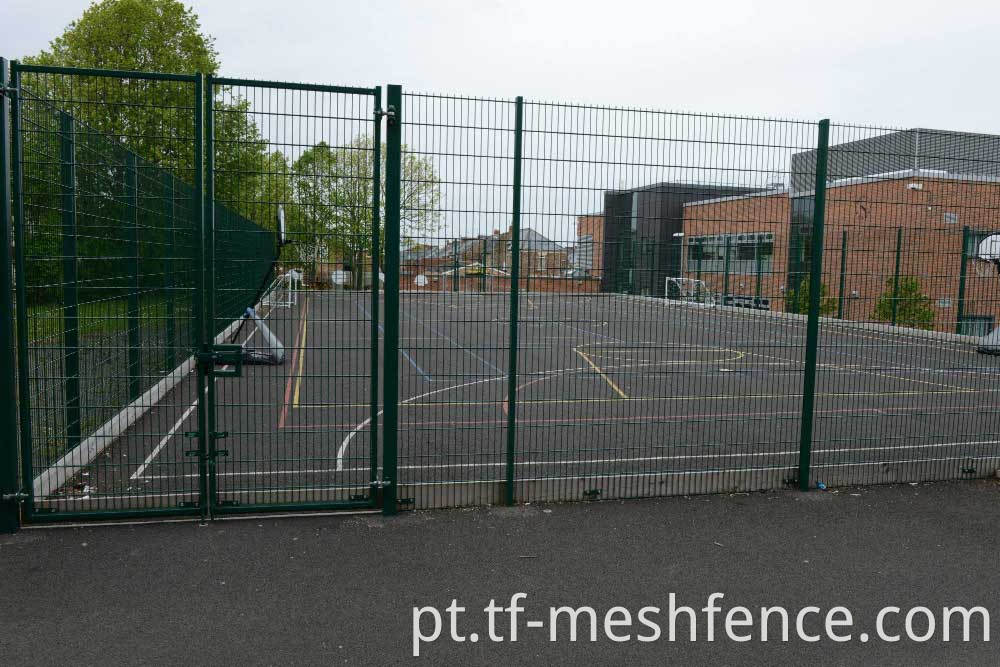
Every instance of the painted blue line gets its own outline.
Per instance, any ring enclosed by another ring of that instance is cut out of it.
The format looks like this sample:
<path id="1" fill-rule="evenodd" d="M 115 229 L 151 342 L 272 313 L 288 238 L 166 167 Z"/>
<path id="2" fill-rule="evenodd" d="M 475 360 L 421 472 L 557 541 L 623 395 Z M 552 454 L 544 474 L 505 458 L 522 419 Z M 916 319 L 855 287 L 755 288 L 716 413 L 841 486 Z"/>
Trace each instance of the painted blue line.
<path id="1" fill-rule="evenodd" d="M 427 382 L 433 382 L 432 376 L 421 368 L 410 354 L 400 346 L 399 350 L 404 357 L 423 378 Z M 365 315 L 366 317 L 371 318 L 370 312 L 363 306 L 359 304 L 355 304 Z M 384 327 L 379 323 L 378 328 L 384 336 Z"/>
<path id="2" fill-rule="evenodd" d="M 464 351 L 501 375 L 505 375 L 505 372 L 460 343 L 420 320 L 408 314 L 405 316 L 414 321 L 425 328 L 439 336 L 447 340 L 457 347 Z"/>

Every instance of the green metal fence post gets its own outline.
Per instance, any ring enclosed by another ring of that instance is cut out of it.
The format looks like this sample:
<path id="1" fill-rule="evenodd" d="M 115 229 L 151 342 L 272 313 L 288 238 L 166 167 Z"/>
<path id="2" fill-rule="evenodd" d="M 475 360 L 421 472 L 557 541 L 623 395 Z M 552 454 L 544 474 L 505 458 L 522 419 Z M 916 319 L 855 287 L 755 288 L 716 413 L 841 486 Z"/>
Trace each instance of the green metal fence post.
<path id="1" fill-rule="evenodd" d="M 697 243 L 698 251 L 697 250 L 696 269 L 696 280 L 700 281 L 702 274 L 702 257 L 704 250 L 704 239 L 700 239 Z"/>
<path id="2" fill-rule="evenodd" d="M 28 308 L 25 259 L 26 255 L 22 174 L 21 106 L 19 94 L 20 74 L 17 61 L 11 61 L 11 119 L 12 151 L 10 155 L 13 198 L 13 213 L 15 258 L 14 262 L 16 313 L 18 405 L 18 418 L 20 429 L 22 487 L 29 497 L 25 509 L 25 516 L 33 512 L 33 449 L 30 378 L 29 367 Z"/>
<path id="3" fill-rule="evenodd" d="M 481 251 L 480 284 L 480 292 L 486 292 L 486 264 L 487 260 L 486 243 L 486 239 L 483 239 Z"/>
<path id="4" fill-rule="evenodd" d="M 3 241 L 0 245 L 0 301 L 0 348 L 3 374 L 0 378 L 0 473 L 0 533 L 12 533 L 20 528 L 20 507 L 19 503 L 17 401 L 14 344 L 14 306 L 10 248 L 12 211 L 11 206 L 11 160 L 9 95 L 5 94 L 0 98 L 0 234 Z M 0 58 L 0 86 L 7 86 L 9 78 L 7 60 Z"/>
<path id="5" fill-rule="evenodd" d="M 216 330 L 216 205 L 214 197 L 214 159 L 215 155 L 214 134 L 214 84 L 212 75 L 206 75 L 202 101 L 204 108 L 204 191 L 205 295 L 205 313 L 204 317 L 206 352 L 214 351 Z M 220 436 L 216 428 L 216 390 L 214 362 L 205 363 L 206 383 L 205 389 L 206 407 L 206 450 L 202 458 L 206 459 L 208 515 L 212 516 L 218 499 L 216 470 L 217 456 L 217 440 Z M 229 212 L 224 210 L 223 215 L 228 216 Z"/>
<path id="6" fill-rule="evenodd" d="M 959 282 L 957 302 L 956 323 L 956 333 L 959 334 L 963 333 L 962 321 L 964 317 L 968 250 L 970 234 L 970 230 L 969 226 L 964 226 L 962 235 Z"/>
<path id="7" fill-rule="evenodd" d="M 127 241 L 126 246 L 129 281 L 127 299 L 128 376 L 130 401 L 137 399 L 142 393 L 140 345 L 141 346 L 139 287 L 140 272 L 139 259 L 138 183 L 136 154 L 129 152 L 126 158 L 125 180 L 127 211 L 125 230 Z"/>
<path id="8" fill-rule="evenodd" d="M 81 420 L 79 358 L 79 325 L 77 263 L 78 258 L 76 220 L 75 171 L 75 142 L 73 117 L 64 112 L 60 112 L 60 166 L 62 202 L 62 235 L 64 370 L 64 402 L 66 418 L 66 451 L 70 450 L 78 445 L 81 439 Z"/>
<path id="9" fill-rule="evenodd" d="M 176 366 L 177 334 L 175 316 L 175 283 L 173 275 L 176 249 L 174 192 L 173 176 L 165 171 L 162 176 L 165 226 L 166 230 L 166 240 L 163 265 L 165 298 L 165 326 L 166 332 L 165 371 L 172 371 Z"/>
<path id="10" fill-rule="evenodd" d="M 894 327 L 897 323 L 899 290 L 899 285 L 901 258 L 901 250 L 903 234 L 903 227 L 897 227 L 897 233 L 895 255 L 895 264 L 893 280 L 893 287 L 891 307 L 891 323 Z"/>
<path id="11" fill-rule="evenodd" d="M 818 124 L 817 158 L 815 179 L 810 271 L 809 309 L 807 324 L 800 440 L 798 475 L 799 486 L 804 492 L 810 488 L 811 451 L 813 427 L 818 338 L 818 331 L 821 290 L 823 249 L 829 142 L 829 119 L 823 119 Z"/>
<path id="12" fill-rule="evenodd" d="M 369 476 L 368 481 L 371 486 L 371 498 L 373 502 L 378 495 L 378 373 L 379 281 L 379 255 L 381 251 L 382 197 L 382 86 L 376 86 L 372 91 L 375 102 L 374 119 L 372 127 L 372 144 L 375 148 L 372 152 L 372 280 L 371 381 L 369 401 L 369 413 L 370 417 L 368 439 L 369 448 L 368 457 Z"/>
<path id="13" fill-rule="evenodd" d="M 374 98 L 373 149 L 372 198 L 372 255 L 371 334 L 370 424 L 369 481 L 371 485 L 371 497 L 374 502 L 377 496 L 378 468 L 378 430 L 379 416 L 378 409 L 379 387 L 379 337 L 380 301 L 379 294 L 381 203 L 381 160 L 382 88 L 376 86 L 373 90 Z"/>
<path id="14" fill-rule="evenodd" d="M 760 250 L 760 238 L 758 237 L 755 241 L 755 306 L 759 308 L 762 288 L 762 258 Z"/>
<path id="15" fill-rule="evenodd" d="M 729 293 L 730 271 L 731 238 L 728 234 L 725 238 L 724 262 L 722 300 L 721 305 L 725 306 Z"/>
<path id="16" fill-rule="evenodd" d="M 846 284 L 846 274 L 848 250 L 848 243 L 847 230 L 842 230 L 841 255 L 839 281 L 838 300 L 838 308 L 837 319 L 843 319 L 844 315 L 845 296 Z"/>
<path id="17" fill-rule="evenodd" d="M 389 85 L 387 91 L 387 141 L 385 207 L 386 226 L 385 231 L 385 293 L 383 423 L 383 514 L 394 515 L 398 512 L 398 413 L 399 389 L 398 385 L 399 339 L 399 307 L 400 218 L 402 94 L 401 85 Z"/>
<path id="18" fill-rule="evenodd" d="M 512 505 L 515 501 L 514 487 L 515 477 L 517 382 L 519 290 L 520 264 L 520 231 L 523 124 L 523 98 L 519 95 L 515 101 L 514 149 L 511 235 L 511 249 L 512 258 L 510 288 L 509 349 L 508 355 L 507 420 L 504 500 L 507 505 Z"/>
<path id="19" fill-rule="evenodd" d="M 197 218 L 197 274 L 192 306 L 195 324 L 195 340 L 199 354 L 210 353 L 210 341 L 208 331 L 206 307 L 206 292 L 208 268 L 206 262 L 206 204 L 205 189 L 206 173 L 204 141 L 205 77 L 198 73 L 195 83 L 194 98 L 194 128 L 195 214 Z M 205 364 L 197 363 L 196 384 L 198 435 L 199 505 L 203 520 L 209 516 L 207 451 L 208 427 L 211 405 L 207 403 L 205 394 L 208 377 Z"/>

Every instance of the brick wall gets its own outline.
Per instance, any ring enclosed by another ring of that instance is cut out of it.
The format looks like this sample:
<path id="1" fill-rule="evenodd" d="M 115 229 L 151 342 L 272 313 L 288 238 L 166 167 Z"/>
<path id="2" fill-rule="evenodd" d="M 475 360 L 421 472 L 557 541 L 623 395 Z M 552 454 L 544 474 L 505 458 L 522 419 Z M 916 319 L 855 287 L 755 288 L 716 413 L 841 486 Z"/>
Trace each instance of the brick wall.
<path id="1" fill-rule="evenodd" d="M 1000 183 L 927 177 L 922 175 L 849 184 L 828 188 L 824 244 L 823 282 L 831 299 L 839 300 L 844 232 L 847 236 L 844 278 L 844 317 L 856 320 L 873 320 L 877 298 L 890 290 L 896 263 L 897 234 L 902 234 L 899 275 L 917 277 L 923 294 L 931 298 L 935 330 L 955 331 L 958 311 L 959 278 L 961 273 L 963 226 L 976 230 L 1000 229 Z M 693 204 L 685 208 L 685 240 L 702 235 L 772 231 L 776 237 L 772 273 L 762 278 L 762 295 L 771 299 L 771 310 L 784 310 L 784 294 L 788 284 L 788 252 L 795 249 L 790 234 L 790 203 L 786 193 Z M 1000 322 L 1000 276 L 977 276 L 974 262 L 968 260 L 964 315 L 969 316 L 989 316 Z M 729 294 L 754 295 L 755 276 L 730 275 Z M 722 275 L 702 274 L 710 290 L 722 292 Z M 695 267 L 688 264 L 685 251 L 685 276 L 695 278 Z"/>

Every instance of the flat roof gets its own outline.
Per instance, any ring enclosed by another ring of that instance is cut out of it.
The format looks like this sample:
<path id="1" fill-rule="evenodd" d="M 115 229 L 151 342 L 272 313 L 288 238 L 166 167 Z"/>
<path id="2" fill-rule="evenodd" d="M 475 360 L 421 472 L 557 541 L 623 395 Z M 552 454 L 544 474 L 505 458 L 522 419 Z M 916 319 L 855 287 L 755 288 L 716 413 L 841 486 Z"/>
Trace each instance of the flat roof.
<path id="1" fill-rule="evenodd" d="M 953 174 L 942 170 L 926 169 L 911 169 L 865 176 L 840 179 L 829 182 L 827 186 L 827 190 L 853 185 L 916 178 L 939 180 L 1000 184 L 1000 177 L 974 174 Z M 683 207 L 703 205 L 728 201 L 761 197 L 785 195 L 789 194 L 789 188 L 781 188 L 742 195 L 736 195 L 689 202 L 684 203 Z M 807 197 L 814 195 L 814 190 L 806 190 L 796 193 L 796 197 Z"/>

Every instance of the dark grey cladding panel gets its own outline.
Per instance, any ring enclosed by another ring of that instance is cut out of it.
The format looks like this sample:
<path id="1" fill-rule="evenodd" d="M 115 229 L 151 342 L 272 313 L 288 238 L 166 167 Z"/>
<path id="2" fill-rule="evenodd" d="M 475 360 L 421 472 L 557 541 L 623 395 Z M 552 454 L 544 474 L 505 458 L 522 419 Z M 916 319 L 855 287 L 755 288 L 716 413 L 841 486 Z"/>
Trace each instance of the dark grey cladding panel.
<path id="1" fill-rule="evenodd" d="M 1000 176 L 1000 136 L 946 131 L 919 128 L 910 130 L 892 132 L 831 146 L 829 156 L 828 177 L 829 181 L 909 170 L 938 170 L 958 175 Z M 816 151 L 811 150 L 793 154 L 791 181 L 793 194 L 814 189 Z"/>

